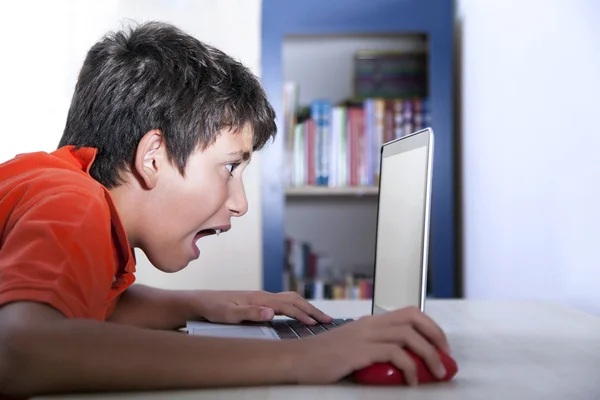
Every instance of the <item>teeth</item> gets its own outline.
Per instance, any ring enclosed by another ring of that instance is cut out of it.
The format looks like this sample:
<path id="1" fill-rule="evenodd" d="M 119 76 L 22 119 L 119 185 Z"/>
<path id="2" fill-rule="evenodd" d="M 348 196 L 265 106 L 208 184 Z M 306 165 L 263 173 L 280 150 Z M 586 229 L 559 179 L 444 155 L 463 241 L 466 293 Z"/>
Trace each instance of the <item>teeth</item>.
<path id="1" fill-rule="evenodd" d="M 215 229 L 216 235 L 218 236 L 221 232 L 223 230 L 219 229 Z"/>

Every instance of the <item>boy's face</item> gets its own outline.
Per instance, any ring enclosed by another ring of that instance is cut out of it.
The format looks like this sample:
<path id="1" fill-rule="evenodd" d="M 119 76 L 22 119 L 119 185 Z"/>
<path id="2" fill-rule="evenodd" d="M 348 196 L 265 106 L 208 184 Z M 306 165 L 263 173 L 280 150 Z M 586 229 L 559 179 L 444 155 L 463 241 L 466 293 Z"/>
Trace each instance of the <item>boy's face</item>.
<path id="1" fill-rule="evenodd" d="M 240 217 L 247 212 L 248 204 L 242 180 L 242 174 L 250 160 L 253 142 L 252 132 L 248 127 L 239 132 L 223 130 L 215 143 L 203 151 L 195 151 L 188 160 L 185 171 L 185 177 L 180 174 L 177 167 L 168 162 L 164 142 L 159 132 L 156 137 L 144 138 L 140 144 L 137 157 L 143 156 L 143 161 L 136 161 L 136 169 L 143 171 L 141 177 L 146 183 L 147 188 L 144 192 L 147 203 L 140 208 L 143 212 L 136 234 L 139 246 L 145 253 L 154 266 L 166 272 L 175 272 L 187 266 L 190 261 L 199 257 L 200 253 L 201 238 L 215 233 L 216 228 L 225 232 L 231 228 L 231 217 Z"/>

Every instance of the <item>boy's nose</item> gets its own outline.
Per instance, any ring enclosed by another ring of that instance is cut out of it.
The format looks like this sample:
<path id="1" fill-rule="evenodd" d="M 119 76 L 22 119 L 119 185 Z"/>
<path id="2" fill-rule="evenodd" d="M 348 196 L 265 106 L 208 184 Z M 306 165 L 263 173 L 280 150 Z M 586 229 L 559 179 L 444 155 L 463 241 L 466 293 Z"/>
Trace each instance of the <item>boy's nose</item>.
<path id="1" fill-rule="evenodd" d="M 238 187 L 231 192 L 228 202 L 228 207 L 230 211 L 234 216 L 239 217 L 243 216 L 248 210 L 248 203 L 244 187 L 242 182 Z"/>

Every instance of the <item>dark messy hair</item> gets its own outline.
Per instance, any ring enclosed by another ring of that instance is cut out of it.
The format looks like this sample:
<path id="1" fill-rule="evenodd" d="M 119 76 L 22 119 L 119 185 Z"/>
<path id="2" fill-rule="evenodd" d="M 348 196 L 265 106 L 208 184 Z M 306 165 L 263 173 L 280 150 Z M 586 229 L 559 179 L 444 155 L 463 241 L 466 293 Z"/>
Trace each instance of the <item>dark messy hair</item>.
<path id="1" fill-rule="evenodd" d="M 260 150 L 270 138 L 276 135 L 275 114 L 257 78 L 243 65 L 218 49 L 203 43 L 173 26 L 158 22 L 149 22 L 108 34 L 89 50 L 79 75 L 63 135 L 58 146 L 93 147 L 99 151 L 90 171 L 91 176 L 109 189 L 122 183 L 118 171 L 131 167 L 137 146 L 144 134 L 153 129 L 162 130 L 170 161 L 175 163 L 183 176 L 186 163 L 191 153 L 198 148 L 204 149 L 214 143 L 220 131 L 226 128 L 238 130 L 247 125 L 251 128 L 254 136 L 254 150 Z"/>

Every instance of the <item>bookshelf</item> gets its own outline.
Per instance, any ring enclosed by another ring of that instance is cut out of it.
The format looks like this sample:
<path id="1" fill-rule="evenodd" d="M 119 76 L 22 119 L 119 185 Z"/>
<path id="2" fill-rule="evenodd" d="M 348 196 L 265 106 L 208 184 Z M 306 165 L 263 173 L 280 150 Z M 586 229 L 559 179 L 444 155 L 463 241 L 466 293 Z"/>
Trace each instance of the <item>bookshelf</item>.
<path id="1" fill-rule="evenodd" d="M 285 193 L 288 198 L 297 197 L 336 196 L 350 196 L 354 197 L 371 196 L 377 196 L 378 192 L 378 188 L 374 186 L 340 186 L 336 187 L 318 186 L 300 186 L 298 187 L 288 187 L 285 189 Z"/>
<path id="2" fill-rule="evenodd" d="M 385 85 L 376 86 L 368 79 L 357 79 L 361 57 L 367 60 L 362 71 L 369 68 L 369 58 L 374 54 L 403 54 L 424 55 L 426 64 L 425 95 L 412 94 L 408 97 L 426 99 L 427 125 L 436 131 L 436 151 L 434 163 L 429 295 L 438 298 L 451 298 L 457 295 L 454 213 L 454 147 L 452 91 L 453 2 L 446 0 L 374 0 L 367 2 L 356 0 L 305 0 L 298 2 L 290 0 L 262 0 L 262 49 L 261 72 L 263 84 L 278 116 L 278 138 L 264 150 L 261 156 L 261 189 L 263 213 L 263 288 L 270 291 L 298 290 L 307 296 L 366 297 L 370 295 L 368 282 L 373 271 L 377 198 L 377 159 L 369 147 L 376 150 L 385 137 L 365 134 L 358 143 L 368 143 L 356 160 L 357 146 L 350 152 L 350 121 L 341 119 L 348 132 L 342 134 L 342 142 L 333 132 L 326 153 L 334 157 L 319 164 L 318 156 L 305 149 L 317 148 L 311 140 L 319 140 L 319 110 L 325 109 L 324 115 L 337 115 L 332 110 L 342 108 L 344 119 L 357 107 L 363 110 L 363 119 L 368 120 L 368 101 L 374 109 L 378 97 L 393 97 L 394 81 L 384 79 Z M 290 126 L 289 109 L 309 111 L 294 113 L 295 123 Z M 303 281 L 290 284 L 290 275 L 304 275 Z M 296 84 L 296 91 L 290 92 L 290 81 Z"/>

